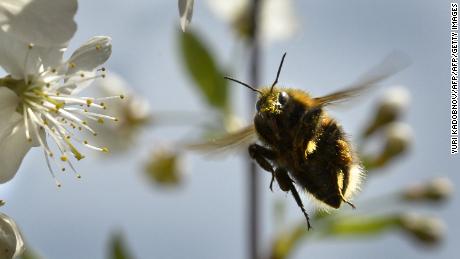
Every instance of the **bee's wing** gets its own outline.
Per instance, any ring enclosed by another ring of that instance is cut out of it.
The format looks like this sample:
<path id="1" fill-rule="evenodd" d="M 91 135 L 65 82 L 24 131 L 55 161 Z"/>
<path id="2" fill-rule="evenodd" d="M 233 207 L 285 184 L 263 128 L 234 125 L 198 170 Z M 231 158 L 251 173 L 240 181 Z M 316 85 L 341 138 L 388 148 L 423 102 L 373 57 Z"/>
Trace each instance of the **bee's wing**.
<path id="1" fill-rule="evenodd" d="M 207 141 L 199 143 L 186 144 L 185 147 L 186 149 L 207 152 L 220 152 L 232 150 L 244 146 L 248 145 L 256 140 L 256 133 L 254 125 L 250 125 L 235 132 L 224 135 L 224 136 Z"/>
<path id="2" fill-rule="evenodd" d="M 321 106 L 326 105 L 332 104 L 349 99 L 358 95 L 365 91 L 374 86 L 381 81 L 391 76 L 407 67 L 410 63 L 410 59 L 402 53 L 394 52 L 390 54 L 383 60 L 364 74 L 353 84 L 347 87 L 343 90 L 335 92 L 325 96 L 315 98 L 316 104 Z"/>

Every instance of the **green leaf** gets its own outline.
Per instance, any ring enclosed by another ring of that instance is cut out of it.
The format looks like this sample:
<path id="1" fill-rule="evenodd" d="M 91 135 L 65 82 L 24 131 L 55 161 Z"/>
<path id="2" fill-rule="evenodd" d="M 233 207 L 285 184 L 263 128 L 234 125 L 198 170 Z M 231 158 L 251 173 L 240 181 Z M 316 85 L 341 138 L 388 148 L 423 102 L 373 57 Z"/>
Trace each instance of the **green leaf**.
<path id="1" fill-rule="evenodd" d="M 109 246 L 109 259 L 130 259 L 134 258 L 131 254 L 127 249 L 123 237 L 121 233 L 117 233 L 112 235 Z"/>
<path id="2" fill-rule="evenodd" d="M 209 105 L 216 108 L 222 112 L 226 112 L 228 103 L 228 83 L 224 78 L 224 74 L 220 69 L 208 48 L 197 35 L 191 32 L 187 32 L 183 33 L 180 33 L 180 37 L 182 54 L 185 66 L 196 85 Z"/>

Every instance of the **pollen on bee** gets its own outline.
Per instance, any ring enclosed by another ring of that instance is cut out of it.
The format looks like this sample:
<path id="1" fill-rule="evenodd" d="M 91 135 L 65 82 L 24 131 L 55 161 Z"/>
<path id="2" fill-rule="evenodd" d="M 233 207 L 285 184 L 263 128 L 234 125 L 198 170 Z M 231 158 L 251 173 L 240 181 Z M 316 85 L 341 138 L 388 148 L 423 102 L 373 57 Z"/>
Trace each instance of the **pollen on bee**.
<path id="1" fill-rule="evenodd" d="M 305 157 L 309 157 L 307 156 L 311 154 L 316 151 L 317 146 L 315 141 L 311 140 L 307 143 L 307 146 L 305 150 Z"/>

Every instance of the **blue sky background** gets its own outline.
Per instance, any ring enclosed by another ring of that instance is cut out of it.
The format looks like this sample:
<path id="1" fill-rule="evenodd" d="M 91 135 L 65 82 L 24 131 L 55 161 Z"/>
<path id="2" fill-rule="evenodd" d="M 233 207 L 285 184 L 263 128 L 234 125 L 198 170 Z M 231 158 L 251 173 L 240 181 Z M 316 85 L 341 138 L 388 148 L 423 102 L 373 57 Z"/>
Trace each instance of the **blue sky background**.
<path id="1" fill-rule="evenodd" d="M 31 246 L 48 258 L 104 258 L 110 232 L 122 230 L 130 248 L 140 258 L 243 258 L 246 254 L 246 202 L 244 154 L 232 156 L 224 160 L 210 160 L 196 155 L 187 158 L 189 172 L 182 188 L 168 189 L 150 185 L 142 173 L 142 163 L 154 148 L 187 134 L 190 130 L 160 127 L 143 135 L 128 154 L 105 158 L 97 155 L 79 162 L 77 166 L 83 178 L 78 180 L 66 175 L 60 177 L 63 187 L 57 190 L 49 174 L 40 150 L 32 150 L 26 157 L 16 177 L 1 188 L 0 195 L 8 204 L 1 210 L 15 219 Z M 262 82 L 271 82 L 283 51 L 288 53 L 279 85 L 298 87 L 319 95 L 336 90 L 349 83 L 393 50 L 401 50 L 411 57 L 413 64 L 410 68 L 386 81 L 384 86 L 401 85 L 408 87 L 412 94 L 412 104 L 404 120 L 414 128 L 415 144 L 408 156 L 395 163 L 379 176 L 372 177 L 355 203 L 359 206 L 360 201 L 436 176 L 448 176 L 457 186 L 460 182 L 460 156 L 450 156 L 449 119 L 450 1 L 408 0 L 354 1 L 294 1 L 301 25 L 299 32 L 290 41 L 263 46 Z M 121 75 L 140 93 L 150 100 L 153 111 L 185 110 L 205 114 L 206 107 L 200 100 L 182 66 L 178 43 L 178 20 L 177 1 L 155 0 L 112 1 L 108 0 L 81 0 L 76 18 L 79 28 L 70 46 L 71 51 L 93 35 L 110 35 L 113 39 L 113 54 L 106 68 Z M 436 249 L 420 248 L 398 233 L 390 233 L 376 239 L 317 242 L 308 243 L 295 252 L 294 258 L 370 258 L 453 258 L 457 253 L 456 240 L 460 233 L 458 202 L 460 197 L 456 194 L 445 206 L 417 210 L 441 217 L 447 224 L 447 235 L 444 243 Z M 246 55 L 241 53 L 236 61 L 232 56 L 235 40 L 228 26 L 211 14 L 204 2 L 197 0 L 192 28 L 200 34 L 219 58 L 220 65 L 237 65 L 234 72 L 237 78 L 244 79 L 247 74 Z M 374 104 L 386 87 L 381 87 L 352 107 L 331 111 L 351 136 L 356 135 L 369 117 Z M 263 248 L 267 251 L 273 232 L 273 200 L 280 199 L 287 201 L 289 223 L 303 219 L 292 199 L 279 191 L 272 193 L 268 190 L 269 176 L 263 173 L 262 181 L 267 187 L 263 194 Z M 249 121 L 248 91 L 237 86 L 232 92 L 236 110 Z"/>

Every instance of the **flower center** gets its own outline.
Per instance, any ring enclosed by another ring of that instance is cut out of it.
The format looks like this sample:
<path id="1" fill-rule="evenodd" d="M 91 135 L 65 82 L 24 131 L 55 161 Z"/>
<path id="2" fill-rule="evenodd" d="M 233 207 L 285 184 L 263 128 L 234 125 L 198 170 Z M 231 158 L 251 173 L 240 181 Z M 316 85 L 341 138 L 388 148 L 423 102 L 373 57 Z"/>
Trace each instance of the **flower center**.
<path id="1" fill-rule="evenodd" d="M 56 182 L 57 186 L 61 185 L 56 178 L 50 162 L 51 160 L 60 165 L 61 172 L 69 168 L 80 178 L 69 158 L 73 157 L 78 161 L 85 157 L 76 146 L 83 146 L 101 152 L 108 152 L 108 148 L 95 146 L 79 137 L 81 131 L 87 131 L 96 137 L 97 133 L 90 126 L 91 122 L 102 123 L 106 120 L 118 121 L 117 118 L 103 114 L 103 112 L 107 107 L 104 101 L 110 99 L 119 98 L 124 99 L 123 95 L 99 98 L 79 97 L 72 95 L 72 91 L 77 85 L 99 77 L 105 77 L 105 69 L 100 69 L 96 75 L 88 76 L 83 73 L 76 76 L 59 75 L 55 70 L 49 70 L 33 76 L 28 76 L 27 80 L 21 79 L 13 79 L 10 75 L 0 79 L 0 86 L 5 86 L 16 93 L 19 101 L 16 110 L 19 114 L 23 115 L 25 130 L 25 137 L 29 141 L 37 141 L 43 149 L 49 170 Z M 60 155 L 56 160 L 53 150 L 57 150 Z M 53 139 L 52 143 L 48 143 L 47 139 Z"/>

